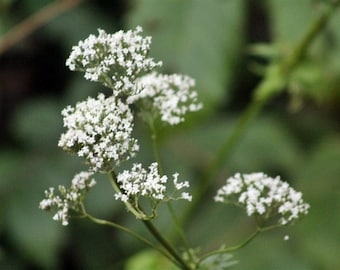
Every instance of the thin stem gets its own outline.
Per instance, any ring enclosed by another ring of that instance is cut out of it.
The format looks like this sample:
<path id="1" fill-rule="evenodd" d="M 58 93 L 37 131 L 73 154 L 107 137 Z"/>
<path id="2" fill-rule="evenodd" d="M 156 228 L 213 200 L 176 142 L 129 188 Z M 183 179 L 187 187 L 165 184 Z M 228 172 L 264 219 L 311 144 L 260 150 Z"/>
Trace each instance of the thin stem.
<path id="1" fill-rule="evenodd" d="M 79 4 L 83 0 L 64 0 L 62 1 L 55 1 L 50 4 L 46 6 L 23 21 L 15 26 L 13 28 L 0 38 L 0 54 L 4 53 L 5 51 L 9 49 L 20 41 L 28 36 L 38 28 L 59 15 L 73 8 Z"/>
<path id="2" fill-rule="evenodd" d="M 177 263 L 169 253 L 165 250 L 155 245 L 151 242 L 142 236 L 135 232 L 123 226 L 116 223 L 101 219 L 97 218 L 93 216 L 88 213 L 87 212 L 84 206 L 85 205 L 81 205 L 83 217 L 87 218 L 88 219 L 97 224 L 108 226 L 115 228 L 124 232 L 135 238 L 150 247 L 158 251 L 174 263 L 178 264 Z"/>
<path id="3" fill-rule="evenodd" d="M 125 205 L 130 212 L 138 219 L 145 219 L 148 217 L 143 213 L 142 213 L 136 209 L 136 208 L 132 206 L 130 202 L 124 202 Z M 117 182 L 116 176 L 114 172 L 112 171 L 108 174 L 110 181 L 110 182 L 112 186 L 115 191 L 115 192 L 120 193 L 121 191 L 116 182 Z"/>
<path id="4" fill-rule="evenodd" d="M 176 228 L 177 232 L 179 235 L 188 254 L 190 254 L 189 250 L 190 248 L 189 244 L 184 232 L 176 214 L 171 203 L 169 202 L 167 202 L 168 209 Z"/>
<path id="5" fill-rule="evenodd" d="M 163 175 L 163 171 L 160 157 L 159 153 L 157 137 L 157 132 L 155 127 L 153 121 L 149 121 L 149 126 L 151 133 L 152 144 L 154 156 L 155 159 L 158 164 L 159 173 Z M 167 202 L 167 204 L 168 210 L 171 216 L 175 226 L 176 230 L 180 237 L 183 243 L 188 254 L 190 255 L 188 242 L 185 236 L 185 234 L 181 226 L 174 210 L 172 206 L 171 202 Z"/>
<path id="6" fill-rule="evenodd" d="M 154 120 L 152 118 L 147 121 L 150 130 L 151 136 L 153 153 L 155 160 L 156 161 L 158 165 L 158 169 L 160 174 L 163 174 L 163 169 L 161 164 L 161 160 L 158 147 L 158 140 L 156 128 L 154 124 Z"/>
<path id="7" fill-rule="evenodd" d="M 244 247 L 248 244 L 262 231 L 261 229 L 257 229 L 256 231 L 249 236 L 246 240 L 239 244 L 235 246 L 230 247 L 209 252 L 204 255 L 199 259 L 198 264 L 200 263 L 209 257 L 214 256 L 212 255 L 227 253 L 235 251 L 240 249 Z"/>
<path id="8" fill-rule="evenodd" d="M 186 270 L 190 270 L 192 269 L 183 259 L 177 252 L 173 247 L 160 233 L 150 220 L 143 220 L 144 225 L 146 226 L 149 231 L 162 246 L 169 252 L 180 265 L 181 269 Z"/>
<path id="9" fill-rule="evenodd" d="M 338 6 L 340 5 L 340 1 L 334 1 L 328 4 L 325 8 L 326 10 L 313 22 L 304 36 L 299 43 L 294 49 L 291 55 L 284 61 L 283 66 L 283 70 L 289 71 L 293 69 L 296 65 L 304 56 L 312 42 L 319 33 L 324 29 L 328 22 L 331 16 L 335 11 Z"/>

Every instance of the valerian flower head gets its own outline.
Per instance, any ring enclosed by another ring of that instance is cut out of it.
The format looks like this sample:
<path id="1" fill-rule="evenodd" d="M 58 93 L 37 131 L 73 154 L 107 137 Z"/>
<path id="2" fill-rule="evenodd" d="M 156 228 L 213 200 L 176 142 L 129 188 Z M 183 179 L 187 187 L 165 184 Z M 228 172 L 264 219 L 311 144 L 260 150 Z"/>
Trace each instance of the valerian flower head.
<path id="1" fill-rule="evenodd" d="M 46 198 L 41 201 L 39 205 L 40 209 L 54 213 L 53 219 L 60 222 L 65 226 L 68 225 L 70 216 L 71 216 L 71 211 L 78 211 L 81 203 L 82 203 L 87 193 L 96 183 L 94 179 L 92 178 L 93 172 L 81 172 L 74 176 L 72 182 L 71 187 L 67 189 L 64 186 L 60 185 L 58 189 L 61 196 L 55 194 L 54 188 L 50 188 L 44 192 Z"/>
<path id="2" fill-rule="evenodd" d="M 106 99 L 103 94 L 99 94 L 96 99 L 90 97 L 85 101 L 77 103 L 75 107 L 69 106 L 62 111 L 64 118 L 64 125 L 68 130 L 61 135 L 58 145 L 64 149 L 85 158 L 93 171 L 109 171 L 113 168 L 120 165 L 124 161 L 134 156 L 139 147 L 136 139 L 132 138 L 131 134 L 133 130 L 133 117 L 129 107 L 120 100 L 112 96 Z"/>
<path id="3" fill-rule="evenodd" d="M 303 201 L 301 192 L 295 191 L 288 183 L 281 180 L 279 176 L 272 178 L 262 173 L 242 174 L 238 173 L 226 180 L 226 184 L 217 191 L 217 194 L 214 198 L 216 202 L 230 202 L 245 208 L 249 216 L 255 215 L 257 217 L 261 217 L 268 221 L 274 219 L 280 225 L 286 225 L 292 223 L 308 213 L 309 205 Z"/>
<path id="4" fill-rule="evenodd" d="M 173 194 L 168 195 L 167 191 L 167 187 L 166 185 L 169 178 L 165 175 L 160 175 L 158 169 L 158 164 L 155 162 L 149 166 L 149 170 L 144 169 L 141 164 L 134 164 L 131 170 L 126 170 L 121 173 L 117 175 L 117 182 L 121 192 L 115 194 L 116 199 L 125 202 L 129 201 L 134 202 L 138 201 L 140 197 L 148 198 L 157 201 L 166 201 L 172 199 L 182 199 L 190 201 L 192 197 L 186 192 L 182 192 L 180 196 L 174 197 L 176 193 L 180 190 L 184 188 L 188 188 L 190 184 L 186 181 L 182 182 L 178 182 L 178 175 L 176 172 L 173 176 L 173 181 L 174 189 Z"/>
<path id="5" fill-rule="evenodd" d="M 172 125 L 174 125 L 184 121 L 184 117 L 187 112 L 192 112 L 200 110 L 202 108 L 202 104 L 197 101 L 197 92 L 193 90 L 195 83 L 193 79 L 187 76 L 178 74 L 166 75 L 153 72 L 143 76 L 136 80 L 136 94 L 128 97 L 127 101 L 130 103 L 136 103 L 140 106 L 142 111 L 147 111 L 160 117 L 162 121 Z"/>
<path id="6" fill-rule="evenodd" d="M 134 81 L 141 74 L 149 72 L 158 66 L 161 66 L 161 62 L 155 62 L 152 58 L 148 57 L 151 43 L 151 37 L 141 37 L 142 28 L 138 26 L 134 31 L 130 30 L 126 32 L 119 31 L 114 34 L 107 34 L 104 30 L 98 29 L 99 36 L 91 35 L 83 41 L 80 41 L 77 46 L 73 46 L 72 51 L 65 64 L 73 71 L 75 70 L 85 72 L 84 77 L 88 80 L 98 82 L 112 89 L 115 96 L 125 94 L 130 95 L 133 89 Z"/>

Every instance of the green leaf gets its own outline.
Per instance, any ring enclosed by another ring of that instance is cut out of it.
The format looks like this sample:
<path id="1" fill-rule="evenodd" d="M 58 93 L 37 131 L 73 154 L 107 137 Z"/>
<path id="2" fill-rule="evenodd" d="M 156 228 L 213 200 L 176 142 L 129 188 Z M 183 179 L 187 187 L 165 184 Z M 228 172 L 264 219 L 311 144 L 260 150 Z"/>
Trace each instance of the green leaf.
<path id="1" fill-rule="evenodd" d="M 270 17 L 270 24 L 275 42 L 279 43 L 284 46 L 295 44 L 300 40 L 309 27 L 315 13 L 313 8 L 312 1 L 308 0 L 301 0 L 297 1 L 293 0 L 272 0 L 267 2 L 269 12 L 268 13 Z"/>
<path id="2" fill-rule="evenodd" d="M 137 253 L 128 260 L 125 267 L 126 270 L 146 270 L 144 269 L 153 270 L 160 270 L 158 269 L 167 270 L 176 270 L 180 269 L 178 268 L 166 258 L 158 252 L 153 250 L 145 250 L 138 253 Z"/>
<path id="3" fill-rule="evenodd" d="M 158 60 L 163 60 L 164 68 L 167 72 L 181 72 L 191 76 L 197 80 L 197 90 L 206 107 L 217 104 L 223 99 L 227 99 L 234 75 L 233 71 L 243 42 L 242 28 L 243 22 L 243 1 L 235 0 L 223 1 L 213 0 L 209 1 L 201 0 L 167 0 L 160 2 L 156 0 L 134 1 L 134 8 L 128 17 L 128 24 L 131 28 L 141 24 L 147 35 L 153 36 L 153 42 L 151 53 Z"/>

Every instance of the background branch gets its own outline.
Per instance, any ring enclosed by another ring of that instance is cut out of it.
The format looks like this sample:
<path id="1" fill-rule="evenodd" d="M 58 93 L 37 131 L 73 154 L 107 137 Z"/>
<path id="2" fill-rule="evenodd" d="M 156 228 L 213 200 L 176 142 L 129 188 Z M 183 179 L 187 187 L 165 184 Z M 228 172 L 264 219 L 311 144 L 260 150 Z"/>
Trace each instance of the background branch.
<path id="1" fill-rule="evenodd" d="M 20 41 L 24 39 L 37 29 L 45 24 L 49 21 L 63 13 L 75 7 L 83 1 L 81 0 L 57 0 L 44 7 L 15 26 L 11 29 L 4 35 L 0 39 L 0 55 L 11 48 Z"/>

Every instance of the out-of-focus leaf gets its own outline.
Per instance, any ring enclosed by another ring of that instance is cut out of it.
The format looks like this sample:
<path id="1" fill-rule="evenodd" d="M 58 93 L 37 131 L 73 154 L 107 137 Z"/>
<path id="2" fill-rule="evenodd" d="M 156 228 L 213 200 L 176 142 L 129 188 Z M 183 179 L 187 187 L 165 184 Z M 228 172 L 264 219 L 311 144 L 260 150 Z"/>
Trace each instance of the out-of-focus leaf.
<path id="1" fill-rule="evenodd" d="M 139 25 L 144 27 L 146 34 L 153 36 L 153 42 L 151 53 L 158 60 L 162 60 L 164 64 L 164 69 L 169 72 L 179 72 L 187 74 L 197 79 L 197 89 L 201 97 L 205 102 L 206 108 L 228 98 L 228 92 L 233 80 L 233 72 L 243 38 L 242 32 L 243 20 L 243 1 L 236 0 L 222 1 L 215 0 L 209 1 L 201 0 L 175 1 L 171 0 L 161 1 L 153 0 L 151 1 L 134 1 L 134 8 L 128 18 L 128 24 L 132 27 Z"/>
<path id="2" fill-rule="evenodd" d="M 232 267 L 236 264 L 238 263 L 238 262 L 234 260 L 232 255 L 231 254 L 223 253 L 221 254 L 217 254 L 210 257 L 209 257 L 203 261 L 200 267 L 200 269 L 205 270 L 223 270 L 228 269 Z"/>
<path id="3" fill-rule="evenodd" d="M 329 23 L 327 30 L 326 29 L 325 39 L 328 40 L 328 46 L 324 49 L 328 51 L 329 57 L 328 56 L 327 61 L 329 64 L 329 70 L 330 72 L 334 71 L 338 73 L 339 75 L 340 71 L 340 61 L 337 60 L 340 58 L 340 33 L 339 29 L 340 25 L 340 15 L 339 8 L 333 15 Z"/>
<path id="4" fill-rule="evenodd" d="M 226 162 L 225 167 L 230 171 L 252 172 L 257 171 L 289 171 L 294 169 L 299 162 L 301 155 L 298 145 L 294 138 L 294 136 L 279 117 L 272 116 L 259 119 L 246 131 L 244 136 L 234 149 L 230 158 Z M 185 131 L 183 134 L 173 138 L 170 142 L 170 147 L 176 152 L 170 157 L 175 158 L 182 159 L 184 164 L 195 164 L 199 166 L 205 166 L 208 160 L 212 158 L 231 131 L 235 124 L 235 120 L 231 118 L 227 119 L 222 119 L 206 122 L 191 131 Z"/>
<path id="5" fill-rule="evenodd" d="M 158 252 L 153 250 L 145 250 L 136 254 L 127 261 L 125 269 L 128 270 L 146 270 L 144 269 L 152 270 L 160 270 L 158 269 L 167 270 L 176 270 L 180 269 L 178 268 L 166 258 Z"/>
<path id="6" fill-rule="evenodd" d="M 293 270 L 310 270 L 314 268 L 310 261 L 300 254 L 296 247 L 299 243 L 295 234 L 291 236 L 289 232 L 292 228 L 285 229 L 290 236 L 290 240 L 286 241 L 284 239 L 284 234 L 281 229 L 276 230 L 263 233 L 257 237 L 248 245 L 240 250 L 235 257 L 240 258 L 239 263 L 235 265 L 234 270 L 261 270 L 265 269 L 286 270 L 288 269 Z"/>
<path id="7" fill-rule="evenodd" d="M 83 3 L 78 6 L 74 9 L 66 12 L 55 18 L 49 22 L 44 26 L 43 30 L 47 36 L 48 36 L 53 40 L 57 39 L 67 50 L 68 55 L 71 51 L 72 46 L 76 45 L 80 40 L 84 40 L 86 38 L 91 34 L 97 34 L 97 28 L 105 29 L 109 33 L 114 32 L 116 26 L 113 22 L 112 17 L 106 17 L 103 12 L 96 12 L 93 4 L 88 1 L 83 1 Z"/>
<path id="8" fill-rule="evenodd" d="M 311 204 L 310 214 L 302 221 L 303 225 L 297 227 L 298 233 L 303 240 L 303 244 L 299 247 L 306 257 L 316 265 L 322 266 L 323 269 L 335 269 L 340 267 L 340 260 L 338 252 L 340 245 L 338 239 L 340 239 L 340 232 L 339 228 L 340 220 L 339 212 L 340 206 L 340 168 L 339 164 L 340 156 L 340 142 L 339 137 L 327 136 L 323 140 L 314 150 L 309 157 L 306 163 L 301 166 L 300 171 L 297 175 L 305 200 Z"/>
<path id="9" fill-rule="evenodd" d="M 5 197 L 5 195 L 11 190 L 13 171 L 14 173 L 17 169 L 17 165 L 20 160 L 21 160 L 20 153 L 16 151 L 12 150 L 12 151 L 8 150 L 4 150 L 0 152 L 0 191 L 1 197 Z"/>
<path id="10" fill-rule="evenodd" d="M 59 250 L 64 240 L 64 231 L 61 225 L 51 221 L 51 217 L 45 213 L 38 209 L 37 193 L 32 190 L 22 190 L 18 189 L 14 195 L 12 196 L 8 206 L 6 218 L 7 228 L 8 232 L 15 247 L 24 257 L 26 259 L 45 269 L 57 269 L 57 262 Z M 32 184 L 32 189 L 35 187 Z"/>
<path id="11" fill-rule="evenodd" d="M 315 101 L 319 104 L 333 104 L 335 107 L 340 101 L 339 76 L 340 72 L 340 65 L 338 60 L 340 56 L 340 36 L 339 32 L 340 22 L 340 13 L 335 11 L 327 25 L 318 35 L 312 43 L 307 54 L 308 61 L 299 65 L 292 78 L 293 82 L 289 85 L 290 91 L 293 95 L 293 103 L 298 110 L 306 97 Z M 272 30 L 274 40 L 277 46 L 282 49 L 283 54 L 288 52 L 301 41 L 314 20 L 319 16 L 327 2 L 325 1 L 318 1 L 302 0 L 298 1 L 288 0 L 270 0 L 268 4 Z"/>
<path id="12" fill-rule="evenodd" d="M 11 125 L 13 135 L 18 139 L 34 147 L 47 148 L 56 147 L 57 142 L 61 132 L 62 124 L 62 118 L 60 114 L 60 108 L 54 100 L 42 99 L 40 100 L 34 100 L 25 103 L 17 110 L 12 122 Z"/>
<path id="13" fill-rule="evenodd" d="M 279 43 L 282 45 L 294 45 L 300 40 L 307 30 L 314 15 L 312 1 L 308 0 L 301 0 L 297 1 L 293 0 L 271 0 L 267 1 L 269 10 L 268 14 L 271 22 L 270 27 L 271 25 L 272 32 L 275 42 Z"/>

